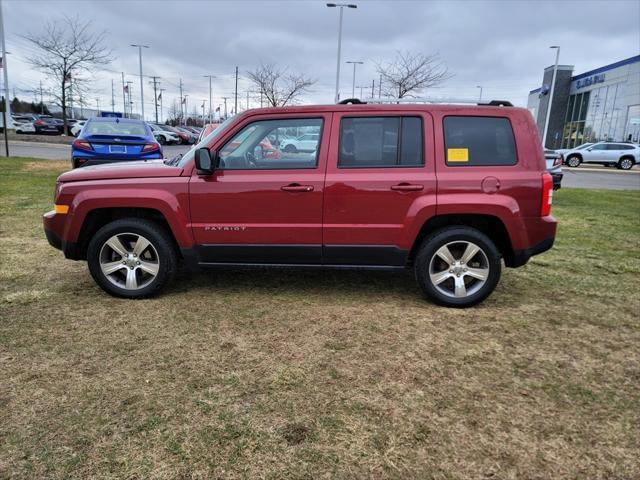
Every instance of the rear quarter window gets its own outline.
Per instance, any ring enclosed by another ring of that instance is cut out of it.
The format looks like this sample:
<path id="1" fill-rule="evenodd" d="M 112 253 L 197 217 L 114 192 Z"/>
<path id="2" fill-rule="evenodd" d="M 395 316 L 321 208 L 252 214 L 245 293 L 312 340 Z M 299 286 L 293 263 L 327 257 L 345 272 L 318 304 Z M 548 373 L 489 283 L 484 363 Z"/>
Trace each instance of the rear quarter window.
<path id="1" fill-rule="evenodd" d="M 455 116 L 446 116 L 444 122 L 445 157 L 447 166 L 508 166 L 517 164 L 516 148 L 512 126 L 508 118 L 502 117 Z"/>

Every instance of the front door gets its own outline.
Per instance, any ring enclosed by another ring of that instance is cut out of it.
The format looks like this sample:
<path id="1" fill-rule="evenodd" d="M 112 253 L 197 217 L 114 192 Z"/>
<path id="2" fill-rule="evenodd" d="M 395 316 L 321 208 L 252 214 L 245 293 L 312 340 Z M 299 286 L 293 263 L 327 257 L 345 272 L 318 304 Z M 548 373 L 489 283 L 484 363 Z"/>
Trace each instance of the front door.
<path id="1" fill-rule="evenodd" d="M 323 237 L 323 264 L 404 266 L 415 234 L 408 226 L 414 216 L 418 201 L 421 210 L 427 209 L 434 216 L 436 208 L 436 181 L 431 138 L 433 129 L 431 116 L 423 112 L 408 115 L 387 111 L 383 113 L 334 114 L 332 124 L 332 142 L 328 161 L 325 188 Z"/>
<path id="2" fill-rule="evenodd" d="M 329 138 L 322 131 L 330 125 L 331 114 L 319 114 L 306 117 L 286 115 L 249 119 L 235 131 L 218 151 L 218 164 L 213 176 L 200 176 L 194 171 L 190 184 L 190 201 L 193 231 L 201 263 L 286 264 L 321 264 L 322 226 L 322 206 L 324 190 L 324 176 Z M 300 130 L 317 136 L 317 140 L 310 152 L 284 152 L 270 142 L 268 137 L 284 137 Z"/>

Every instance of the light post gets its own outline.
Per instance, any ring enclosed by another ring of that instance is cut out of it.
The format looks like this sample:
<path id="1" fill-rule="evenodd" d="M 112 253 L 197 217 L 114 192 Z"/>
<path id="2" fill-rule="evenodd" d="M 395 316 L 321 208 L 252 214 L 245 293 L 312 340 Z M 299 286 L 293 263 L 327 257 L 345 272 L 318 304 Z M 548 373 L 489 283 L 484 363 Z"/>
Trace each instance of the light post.
<path id="1" fill-rule="evenodd" d="M 352 98 L 355 98 L 355 88 L 356 72 L 356 68 L 358 64 L 362 64 L 365 62 L 359 61 L 346 61 L 345 63 L 349 64 L 353 64 L 353 69 L 352 90 Z"/>
<path id="2" fill-rule="evenodd" d="M 209 80 L 209 116 L 208 114 L 209 119 L 209 123 L 212 123 L 212 78 L 216 78 L 215 76 L 211 75 L 205 75 L 204 78 L 208 78 Z M 203 124 L 204 122 L 204 114 L 203 116 Z"/>
<path id="3" fill-rule="evenodd" d="M 184 124 L 182 124 L 186 126 L 188 124 L 187 119 L 189 113 L 188 112 L 188 94 L 185 94 L 184 97 L 185 112 L 184 119 Z"/>
<path id="4" fill-rule="evenodd" d="M 479 103 L 483 102 L 482 101 L 483 89 L 483 87 L 479 85 L 475 87 L 478 88 L 480 93 L 479 94 Z"/>
<path id="5" fill-rule="evenodd" d="M 551 87 L 550 89 L 546 115 L 543 136 L 542 141 L 543 147 L 546 147 L 546 141 L 548 130 L 551 109 L 556 79 L 559 59 L 560 50 L 560 46 L 552 46 L 548 48 L 556 49 L 556 55 L 554 68 L 552 78 Z"/>
<path id="6" fill-rule="evenodd" d="M 141 118 L 144 122 L 145 117 L 144 112 L 144 104 L 143 83 L 143 79 L 142 56 L 142 48 L 149 48 L 149 46 L 135 44 L 131 44 L 132 47 L 137 47 L 139 51 L 139 74 L 140 78 L 141 98 Z"/>
<path id="7" fill-rule="evenodd" d="M 342 33 L 343 11 L 344 7 L 355 9 L 358 7 L 354 4 L 345 4 L 327 3 L 326 6 L 330 8 L 340 8 L 339 19 L 338 37 L 337 58 L 336 83 L 335 90 L 335 103 L 338 103 L 339 99 L 339 84 L 340 78 L 341 56 L 341 41 Z"/>

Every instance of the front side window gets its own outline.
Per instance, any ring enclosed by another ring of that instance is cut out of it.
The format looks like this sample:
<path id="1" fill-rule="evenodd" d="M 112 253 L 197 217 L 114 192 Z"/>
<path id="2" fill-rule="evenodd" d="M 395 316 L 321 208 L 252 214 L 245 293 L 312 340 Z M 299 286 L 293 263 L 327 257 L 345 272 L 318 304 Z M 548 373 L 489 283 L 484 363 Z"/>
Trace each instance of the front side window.
<path id="1" fill-rule="evenodd" d="M 600 151 L 608 149 L 606 144 L 597 144 L 590 148 L 593 150 Z"/>
<path id="2" fill-rule="evenodd" d="M 423 134 L 422 119 L 418 117 L 348 117 L 342 119 L 340 125 L 340 140 L 338 166 L 342 168 L 410 167 L 424 165 L 423 146 Z"/>
<path id="3" fill-rule="evenodd" d="M 257 121 L 246 126 L 219 150 L 219 169 L 234 170 L 259 169 L 302 169 L 313 168 L 317 167 L 318 153 L 323 122 L 322 118 L 312 118 L 308 119 L 286 119 Z"/>
<path id="4" fill-rule="evenodd" d="M 513 131 L 509 119 L 500 117 L 452 116 L 447 116 L 444 120 L 444 129 L 446 162 L 448 166 L 494 166 L 515 165 L 517 161 L 516 149 Z"/>

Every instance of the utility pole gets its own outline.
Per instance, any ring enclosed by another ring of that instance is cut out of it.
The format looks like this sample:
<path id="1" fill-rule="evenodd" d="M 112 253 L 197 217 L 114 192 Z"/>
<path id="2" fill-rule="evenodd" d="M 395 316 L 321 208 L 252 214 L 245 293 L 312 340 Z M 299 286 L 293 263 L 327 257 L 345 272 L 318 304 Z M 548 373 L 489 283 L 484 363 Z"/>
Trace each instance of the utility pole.
<path id="1" fill-rule="evenodd" d="M 184 96 L 185 108 L 184 125 L 187 125 L 188 109 L 188 94 L 185 94 Z"/>
<path id="2" fill-rule="evenodd" d="M 129 118 L 133 118 L 133 111 L 132 90 L 132 86 L 133 82 L 132 81 L 128 81 L 126 82 L 127 86 L 128 97 L 129 111 Z"/>
<path id="3" fill-rule="evenodd" d="M 137 47 L 139 51 L 139 74 L 140 78 L 141 96 L 141 118 L 144 122 L 145 119 L 144 110 L 144 102 L 143 83 L 143 79 L 142 56 L 142 48 L 149 48 L 149 46 L 135 44 L 131 44 L 132 47 Z"/>
<path id="4" fill-rule="evenodd" d="M 483 90 L 483 86 L 481 86 L 479 85 L 475 87 L 479 89 L 479 103 L 483 102 L 482 101 Z"/>
<path id="5" fill-rule="evenodd" d="M 181 77 L 179 81 L 180 101 L 180 118 L 178 123 L 181 123 L 183 115 L 183 85 Z"/>
<path id="6" fill-rule="evenodd" d="M 160 121 L 162 121 L 163 115 L 163 92 L 167 89 L 161 88 L 159 89 L 160 93 L 159 97 L 160 103 Z"/>
<path id="7" fill-rule="evenodd" d="M 2 96 L 2 103 L 4 103 L 4 107 L 2 112 L 3 124 L 2 122 L 5 144 L 5 153 L 6 157 L 9 157 L 8 133 L 7 116 L 8 103 L 8 99 L 4 96 Z M 3 34 L 4 37 L 4 31 Z"/>
<path id="8" fill-rule="evenodd" d="M 98 117 L 100 113 L 100 109 L 99 98 L 96 97 L 96 102 L 98 115 Z"/>
<path id="9" fill-rule="evenodd" d="M 371 94 L 371 98 L 374 98 L 375 83 L 375 79 L 372 80 Z"/>
<path id="10" fill-rule="evenodd" d="M 157 79 L 161 78 L 157 76 L 151 76 L 154 90 L 154 96 L 155 116 L 155 122 L 158 123 L 158 112 L 157 93 L 157 87 L 158 83 Z"/>
<path id="11" fill-rule="evenodd" d="M 381 93 L 382 79 L 382 75 L 380 75 L 378 89 L 378 98 L 381 98 Z"/>
<path id="12" fill-rule="evenodd" d="M 202 123 L 204 126 L 205 118 L 205 107 L 206 101 L 207 100 L 203 99 L 202 108 Z"/>
<path id="13" fill-rule="evenodd" d="M 248 89 L 246 93 L 247 95 L 247 108 L 246 108 L 248 111 L 249 107 L 249 93 Z"/>
<path id="14" fill-rule="evenodd" d="M 43 96 L 43 91 L 42 82 L 40 79 L 40 96 L 41 110 L 41 114 L 44 115 L 44 111 Z"/>
<path id="15" fill-rule="evenodd" d="M 225 121 L 227 117 L 227 99 L 230 97 L 222 97 L 224 101 L 224 105 Z"/>
<path id="16" fill-rule="evenodd" d="M 0 1 L 0 24 L 1 38 L 0 36 L 2 51 L 2 63 L 3 75 L 5 94 L 5 111 L 7 119 L 6 121 L 12 122 L 11 117 L 11 110 L 9 100 L 9 86 L 8 82 L 7 59 L 7 55 L 5 41 L 5 32 L 2 9 L 2 4 L 1 0 Z M 3 123 L 3 127 L 6 135 L 7 123 Z M 8 155 L 8 143 L 7 145 L 7 157 Z"/>
<path id="17" fill-rule="evenodd" d="M 114 85 L 114 81 L 112 78 L 111 83 L 111 93 L 112 99 L 111 103 L 112 107 L 112 112 L 115 112 L 115 100 Z"/>
<path id="18" fill-rule="evenodd" d="M 237 114 L 238 112 L 237 108 L 238 100 L 238 66 L 236 66 L 235 69 L 235 100 L 234 113 Z"/>
<path id="19" fill-rule="evenodd" d="M 355 87 L 360 89 L 360 97 L 358 98 L 362 99 L 363 97 L 363 89 L 367 87 L 360 85 L 362 86 Z"/>
<path id="20" fill-rule="evenodd" d="M 126 100 L 125 79 L 124 76 L 124 72 L 121 72 L 122 76 L 122 85 L 123 105 L 123 115 L 125 118 L 127 117 Z"/>
<path id="21" fill-rule="evenodd" d="M 209 119 L 209 123 L 212 123 L 212 110 L 213 106 L 212 101 L 212 78 L 216 78 L 215 76 L 211 75 L 205 75 L 204 77 L 209 79 L 209 113 L 208 117 Z M 204 122 L 204 117 L 203 119 L 203 124 Z"/>

